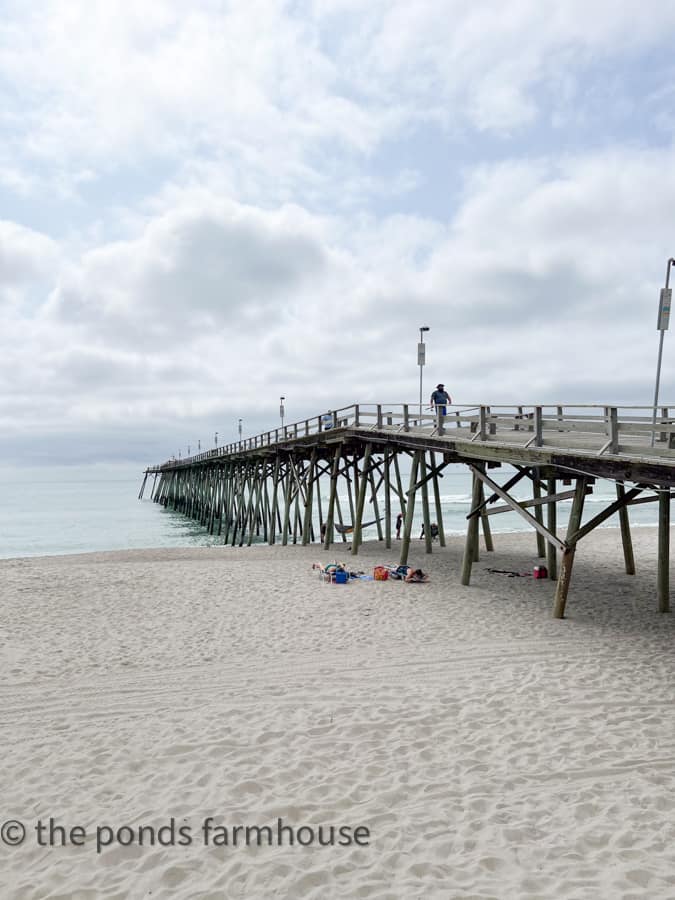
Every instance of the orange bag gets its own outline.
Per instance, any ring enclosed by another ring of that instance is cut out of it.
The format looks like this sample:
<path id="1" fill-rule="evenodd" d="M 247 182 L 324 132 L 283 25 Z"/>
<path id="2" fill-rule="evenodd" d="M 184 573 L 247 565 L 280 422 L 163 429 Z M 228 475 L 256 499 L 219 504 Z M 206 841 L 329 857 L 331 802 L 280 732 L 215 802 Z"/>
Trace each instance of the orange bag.
<path id="1" fill-rule="evenodd" d="M 375 566 L 373 573 L 374 580 L 382 580 L 380 581 L 388 580 L 389 576 L 389 572 L 385 567 L 381 566 Z"/>

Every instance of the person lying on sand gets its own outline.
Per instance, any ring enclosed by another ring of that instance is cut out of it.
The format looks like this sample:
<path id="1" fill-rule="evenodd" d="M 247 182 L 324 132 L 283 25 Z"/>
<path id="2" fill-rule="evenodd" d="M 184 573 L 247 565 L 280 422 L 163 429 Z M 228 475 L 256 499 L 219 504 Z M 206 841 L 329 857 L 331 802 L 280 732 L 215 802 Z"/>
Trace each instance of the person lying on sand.
<path id="1" fill-rule="evenodd" d="M 389 577 L 396 580 L 403 580 L 407 582 L 427 582 L 430 577 L 420 569 L 416 569 L 411 566 L 405 565 L 399 565 L 397 566 L 390 566 L 386 567 L 389 573 Z"/>
<path id="2" fill-rule="evenodd" d="M 355 571 L 347 569 L 346 565 L 335 562 L 329 563 L 324 566 L 320 563 L 314 563 L 311 568 L 314 570 L 318 569 L 321 575 L 326 575 L 332 578 L 337 573 L 344 572 L 348 575 L 349 579 L 358 579 L 364 577 L 364 572 L 361 570 Z"/>
<path id="3" fill-rule="evenodd" d="M 421 583 L 429 581 L 429 576 L 420 569 L 413 569 L 412 567 L 408 567 L 409 570 L 405 576 L 403 581 L 410 583 Z"/>
<path id="4" fill-rule="evenodd" d="M 332 574 L 339 571 L 346 571 L 346 567 L 342 564 L 335 562 L 328 563 L 324 566 L 320 563 L 313 563 L 312 568 L 314 570 L 319 569 L 321 573 L 326 574 Z"/>

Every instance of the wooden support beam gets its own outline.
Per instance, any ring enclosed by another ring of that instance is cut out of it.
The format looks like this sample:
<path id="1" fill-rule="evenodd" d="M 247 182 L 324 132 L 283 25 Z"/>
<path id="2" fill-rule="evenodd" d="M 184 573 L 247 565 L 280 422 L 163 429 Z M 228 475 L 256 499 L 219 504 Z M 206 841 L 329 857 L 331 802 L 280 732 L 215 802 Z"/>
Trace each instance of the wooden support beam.
<path id="1" fill-rule="evenodd" d="M 407 498 L 403 488 L 398 456 L 400 455 L 395 451 L 394 458 L 394 464 L 396 479 L 397 492 L 398 494 L 401 511 L 405 518 L 406 513 L 406 506 Z"/>
<path id="2" fill-rule="evenodd" d="M 317 510 L 319 525 L 319 538 L 321 541 L 321 529 L 325 524 L 323 516 L 321 488 L 321 475 L 328 471 L 328 467 L 320 466 L 317 459 L 317 473 L 315 477 L 316 485 Z M 312 539 L 314 539 L 314 535 L 312 533 Z"/>
<path id="3" fill-rule="evenodd" d="M 350 521 L 353 526 L 355 522 L 355 510 L 354 499 L 352 493 L 352 479 L 345 470 L 345 478 L 347 486 L 348 499 L 350 514 Z M 355 454 L 353 462 L 349 462 L 347 468 L 352 465 L 355 471 L 354 474 L 355 481 L 354 482 L 354 490 L 356 490 L 356 486 L 358 483 L 358 472 L 356 456 Z"/>
<path id="4" fill-rule="evenodd" d="M 535 529 L 542 532 L 547 540 L 553 542 L 559 549 L 564 550 L 566 545 L 556 536 L 552 534 L 532 516 L 516 501 L 512 498 L 497 484 L 474 463 L 470 467 L 480 480 L 481 480 L 499 497 L 503 500 Z"/>
<path id="5" fill-rule="evenodd" d="M 552 534 L 557 534 L 557 502 L 560 496 L 556 494 L 556 478 L 549 478 L 547 485 L 547 529 Z M 550 580 L 556 580 L 557 576 L 557 547 L 552 543 L 547 541 L 547 563 L 548 575 Z"/>
<path id="6" fill-rule="evenodd" d="M 256 473 L 255 496 L 255 501 L 252 518 L 249 524 L 248 546 L 251 546 L 255 532 L 257 537 L 258 529 L 258 520 L 262 499 L 263 487 L 266 481 L 264 474 L 264 462 Z"/>
<path id="7" fill-rule="evenodd" d="M 266 544 L 269 539 L 270 529 L 271 505 L 269 492 L 270 486 L 270 481 L 273 475 L 273 468 L 268 467 L 267 477 L 265 478 L 263 496 L 262 516 L 263 532 L 263 540 Z"/>
<path id="8" fill-rule="evenodd" d="M 644 486 L 639 486 L 631 489 L 590 520 L 582 527 L 578 528 L 577 531 L 568 538 L 567 542 L 571 542 L 576 543 L 619 510 L 625 507 L 628 502 L 639 494 L 644 490 Z"/>
<path id="9" fill-rule="evenodd" d="M 340 467 L 342 448 L 341 442 L 335 447 L 331 477 L 328 507 L 324 540 L 324 549 L 328 550 L 333 540 L 335 506 L 337 493 L 338 476 Z"/>
<path id="10" fill-rule="evenodd" d="M 313 501 L 314 482 L 316 465 L 316 448 L 313 448 L 311 452 L 308 475 L 306 482 L 306 491 L 304 505 L 303 525 L 302 534 L 302 545 L 306 545 L 310 543 L 310 536 L 312 523 Z"/>
<path id="11" fill-rule="evenodd" d="M 291 495 L 292 475 L 291 473 L 292 463 L 289 455 L 286 462 L 284 502 L 282 538 L 282 546 L 287 546 L 288 542 L 289 530 Z"/>
<path id="12" fill-rule="evenodd" d="M 542 532 L 538 530 L 536 533 L 537 549 L 537 554 L 539 558 L 545 558 L 546 554 L 546 543 Z M 541 500 L 541 483 L 538 470 L 535 468 L 533 474 L 534 474 L 533 485 L 533 500 Z M 543 527 L 543 512 L 540 504 L 537 504 L 534 509 L 534 516 L 538 523 Z"/>
<path id="13" fill-rule="evenodd" d="M 521 508 L 530 508 L 538 506 L 547 506 L 549 509 L 551 505 L 560 501 L 573 498 L 575 494 L 574 490 L 557 493 L 553 495 L 548 494 L 537 499 L 533 498 L 525 501 L 518 501 Z M 513 508 L 509 505 L 500 505 L 484 511 L 484 514 L 489 517 L 495 515 L 511 512 Z M 587 486 L 587 494 L 591 494 L 593 490 L 591 486 Z M 554 483 L 556 479 L 551 479 Z"/>
<path id="14" fill-rule="evenodd" d="M 480 516 L 480 520 L 486 551 L 489 552 L 493 552 L 494 548 L 489 520 L 484 506 Z M 485 499 L 485 494 L 484 485 L 481 481 L 480 488 L 480 496 L 481 504 Z"/>
<path id="15" fill-rule="evenodd" d="M 575 497 L 571 509 L 567 532 L 567 538 L 563 548 L 560 571 L 555 594 L 553 613 L 555 618 L 564 618 L 565 611 L 576 547 L 573 537 L 578 531 L 583 511 L 584 500 L 586 495 L 586 480 L 584 476 L 577 480 Z"/>
<path id="16" fill-rule="evenodd" d="M 425 546 L 425 550 L 427 554 L 432 554 L 432 546 L 431 523 L 429 505 L 428 482 L 426 471 L 426 463 L 425 454 L 423 451 L 420 463 L 423 522 Z"/>
<path id="17" fill-rule="evenodd" d="M 468 519 L 464 553 L 463 558 L 461 578 L 461 583 L 466 586 L 470 584 L 471 570 L 475 555 L 478 542 L 478 535 L 479 521 L 477 517 Z M 478 475 L 478 466 L 470 466 L 473 473 L 472 494 L 472 508 L 478 507 L 480 501 L 480 488 L 481 482 Z"/>
<path id="18" fill-rule="evenodd" d="M 229 527 L 230 511 L 230 501 L 232 486 L 232 472 L 234 463 L 230 461 L 226 464 L 221 506 L 219 527 L 218 534 L 223 537 L 223 542 L 227 544 L 227 532 Z"/>
<path id="19" fill-rule="evenodd" d="M 241 463 L 237 468 L 237 478 L 234 488 L 231 536 L 231 546 L 235 546 L 243 508 L 244 498 L 245 470 L 245 463 Z"/>
<path id="20" fill-rule="evenodd" d="M 146 470 L 144 477 L 138 496 L 138 500 L 142 500 L 145 487 L 147 482 L 148 477 L 148 473 Z"/>
<path id="21" fill-rule="evenodd" d="M 335 502 L 335 507 L 337 514 L 339 526 L 344 526 L 344 522 L 341 507 L 340 499 L 338 493 L 336 493 Z M 343 529 L 340 534 L 342 542 L 345 543 L 347 542 L 347 535 Z"/>
<path id="22" fill-rule="evenodd" d="M 222 481 L 219 476 L 219 467 L 213 467 L 211 474 L 211 502 L 209 519 L 208 524 L 208 528 L 209 534 L 213 534 L 215 530 L 215 522 L 220 503 L 220 494 L 222 487 Z"/>
<path id="23" fill-rule="evenodd" d="M 237 462 L 232 462 L 229 483 L 224 537 L 223 540 L 226 545 L 229 541 L 234 524 L 237 508 L 237 491 L 240 475 L 240 464 Z"/>
<path id="24" fill-rule="evenodd" d="M 281 462 L 280 453 L 276 453 L 274 469 L 272 480 L 272 495 L 269 525 L 269 533 L 268 542 L 272 546 L 275 542 L 277 522 L 276 522 L 278 507 L 278 495 L 279 477 Z"/>
<path id="25" fill-rule="evenodd" d="M 621 532 L 625 569 L 627 575 L 635 575 L 635 564 L 627 505 L 628 507 L 629 503 L 624 503 L 619 510 L 620 528 Z M 624 500 L 625 496 L 625 488 L 623 482 L 617 482 L 616 486 L 617 500 Z"/>
<path id="26" fill-rule="evenodd" d="M 385 545 L 386 549 L 391 549 L 392 543 L 392 531 L 391 527 L 392 515 L 390 473 L 391 461 L 391 450 L 385 446 L 384 455 L 384 481 L 385 503 Z"/>
<path id="27" fill-rule="evenodd" d="M 440 495 L 440 490 L 438 478 L 439 476 L 439 468 L 436 463 L 434 451 L 430 451 L 430 455 L 433 477 L 433 488 L 436 519 L 439 531 L 439 543 L 441 547 L 445 547 L 446 543 Z"/>
<path id="28" fill-rule="evenodd" d="M 626 505 L 628 507 L 648 503 L 658 502 L 659 498 L 659 494 L 649 495 L 651 496 L 639 497 L 633 500 L 629 501 Z M 671 500 L 674 498 L 671 492 Z"/>
<path id="29" fill-rule="evenodd" d="M 245 469 L 245 475 L 242 483 L 240 509 L 240 512 L 238 520 L 239 546 L 243 546 L 244 537 L 250 517 L 250 513 L 252 498 L 251 476 L 253 467 L 252 463 L 247 463 Z M 233 547 L 235 542 L 233 537 Z"/>
<path id="30" fill-rule="evenodd" d="M 411 464 L 410 479 L 410 485 L 406 507 L 404 525 L 404 531 L 403 538 L 401 542 L 401 552 L 399 562 L 400 565 L 407 565 L 410 545 L 415 503 L 417 477 L 422 451 L 419 450 L 414 453 Z"/>
<path id="31" fill-rule="evenodd" d="M 486 505 L 488 505 L 496 501 L 500 496 L 496 493 L 492 493 L 489 497 L 485 498 L 474 508 L 470 512 L 467 517 L 468 518 L 478 515 Z M 502 486 L 502 490 L 506 492 L 523 478 L 529 475 L 528 469 L 520 469 L 517 474 L 510 479 Z M 511 509 L 510 504 L 504 510 Z"/>
<path id="32" fill-rule="evenodd" d="M 370 473 L 370 461 L 372 453 L 372 444 L 368 443 L 365 448 L 364 458 L 362 464 L 362 472 L 359 486 L 359 490 L 356 509 L 356 515 L 353 521 L 353 526 L 352 547 L 351 551 L 352 555 L 357 555 L 362 533 L 362 521 L 369 475 Z"/>
<path id="33" fill-rule="evenodd" d="M 373 506 L 373 512 L 375 519 L 376 526 L 378 534 L 378 540 L 383 541 L 384 537 L 379 514 L 379 505 L 377 497 L 377 488 L 375 484 L 374 473 L 374 468 L 372 465 L 369 474 L 369 481 L 371 488 L 371 502 Z"/>
<path id="34" fill-rule="evenodd" d="M 293 509 L 293 532 L 292 543 L 296 546 L 298 539 L 298 534 L 301 533 L 302 526 L 302 522 L 300 514 L 300 504 L 301 492 L 299 486 L 295 490 Z"/>
<path id="35" fill-rule="evenodd" d="M 358 464 L 359 460 L 359 451 L 357 448 L 354 452 L 353 461 L 353 492 L 354 492 L 352 512 L 352 526 L 355 526 L 357 513 L 356 510 L 358 503 L 358 492 L 360 481 L 360 476 Z M 353 548 L 355 538 L 352 531 L 352 546 Z"/>
<path id="36" fill-rule="evenodd" d="M 243 509 L 242 524 L 239 545 L 243 547 L 244 539 L 247 533 L 251 536 L 253 528 L 253 517 L 255 486 L 255 462 L 251 462 L 249 467 L 248 490 L 248 495 Z"/>
<path id="37" fill-rule="evenodd" d="M 657 600 L 659 613 L 670 613 L 669 586 L 669 558 L 670 536 L 670 493 L 668 487 L 662 487 L 659 497 L 658 553 L 657 570 Z"/>

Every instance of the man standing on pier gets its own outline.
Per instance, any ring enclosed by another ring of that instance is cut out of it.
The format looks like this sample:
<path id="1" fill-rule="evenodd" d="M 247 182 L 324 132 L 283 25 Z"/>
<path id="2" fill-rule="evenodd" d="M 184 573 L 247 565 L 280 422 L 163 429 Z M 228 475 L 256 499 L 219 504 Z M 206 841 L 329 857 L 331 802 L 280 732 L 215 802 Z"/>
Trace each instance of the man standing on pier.
<path id="1" fill-rule="evenodd" d="M 447 405 L 452 403 L 450 395 L 445 390 L 443 384 L 438 384 L 436 389 L 431 393 L 430 403 L 432 410 L 437 409 L 443 418 L 447 413 Z"/>

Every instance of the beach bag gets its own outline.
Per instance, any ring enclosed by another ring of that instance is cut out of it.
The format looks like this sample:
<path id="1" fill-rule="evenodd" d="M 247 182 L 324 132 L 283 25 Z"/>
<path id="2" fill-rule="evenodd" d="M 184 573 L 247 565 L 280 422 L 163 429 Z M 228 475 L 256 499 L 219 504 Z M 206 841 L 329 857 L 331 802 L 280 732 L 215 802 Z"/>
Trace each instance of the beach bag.
<path id="1" fill-rule="evenodd" d="M 334 583 L 339 584 L 347 584 L 349 576 L 347 572 L 343 570 L 337 570 L 334 575 Z"/>
<path id="2" fill-rule="evenodd" d="M 388 580 L 389 574 L 388 570 L 383 566 L 375 566 L 373 573 L 374 580 L 383 581 Z"/>

